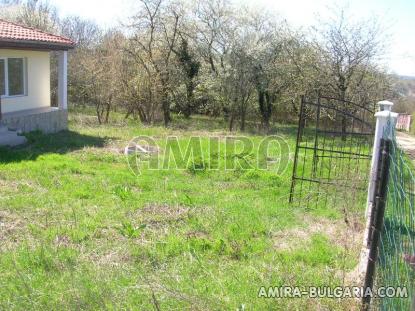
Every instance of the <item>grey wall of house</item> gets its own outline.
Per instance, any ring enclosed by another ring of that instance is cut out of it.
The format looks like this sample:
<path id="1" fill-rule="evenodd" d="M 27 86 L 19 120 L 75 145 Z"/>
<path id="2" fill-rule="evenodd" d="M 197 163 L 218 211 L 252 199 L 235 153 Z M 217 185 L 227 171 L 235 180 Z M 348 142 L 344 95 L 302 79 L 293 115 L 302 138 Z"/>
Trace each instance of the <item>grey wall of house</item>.
<path id="1" fill-rule="evenodd" d="M 7 116 L 7 115 L 3 118 L 2 123 L 12 129 L 20 130 L 24 132 L 29 132 L 39 130 L 45 133 L 55 133 L 68 128 L 68 114 L 67 110 L 55 110 L 47 112 L 32 114 L 21 116 Z"/>

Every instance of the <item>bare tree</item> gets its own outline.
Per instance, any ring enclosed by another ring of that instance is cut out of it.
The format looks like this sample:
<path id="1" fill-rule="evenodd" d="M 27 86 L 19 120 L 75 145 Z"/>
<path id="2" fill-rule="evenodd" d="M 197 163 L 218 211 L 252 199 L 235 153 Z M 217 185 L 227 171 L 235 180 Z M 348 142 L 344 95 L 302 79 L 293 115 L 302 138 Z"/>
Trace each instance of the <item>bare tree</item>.
<path id="1" fill-rule="evenodd" d="M 231 43 L 229 37 L 233 30 L 232 19 L 233 21 L 233 8 L 228 0 L 221 0 L 205 1 L 201 0 L 197 4 L 195 15 L 196 15 L 197 23 L 196 27 L 197 33 L 195 36 L 199 44 L 199 51 L 205 61 L 209 66 L 212 73 L 219 74 L 219 70 L 225 70 L 225 58 L 229 51 Z"/>
<path id="2" fill-rule="evenodd" d="M 321 61 L 317 70 L 324 87 L 323 93 L 329 93 L 342 101 L 355 99 L 357 94 L 368 87 L 368 80 L 371 76 L 371 72 L 376 66 L 384 51 L 384 32 L 376 18 L 355 21 L 352 16 L 347 16 L 347 11 L 344 9 L 338 12 L 334 12 L 333 17 L 316 29 L 317 35 L 315 42 L 315 47 L 321 56 Z M 346 132 L 347 122 L 346 117 L 341 120 L 342 126 L 342 132 Z"/>
<path id="3" fill-rule="evenodd" d="M 171 120 L 170 111 L 170 102 L 169 98 L 170 90 L 172 64 L 174 55 L 173 51 L 176 47 L 181 18 L 181 12 L 180 7 L 174 6 L 162 0 L 140 0 L 141 6 L 139 13 L 132 17 L 132 22 L 129 27 L 134 33 L 130 41 L 130 45 L 126 50 L 145 71 L 147 75 L 148 79 L 151 83 L 158 83 L 160 94 L 161 107 L 163 112 L 164 125 L 167 126 Z M 154 100 L 153 96 L 150 100 Z"/>
<path id="4" fill-rule="evenodd" d="M 1 11 L 0 16 L 8 20 L 12 21 L 31 27 L 51 32 L 58 30 L 59 19 L 56 7 L 55 7 L 46 1 L 36 0 L 28 0 L 24 1 L 20 0 L 15 0 L 9 1 L 8 0 L 0 2 Z"/>
<path id="5" fill-rule="evenodd" d="M 70 68 L 76 73 L 75 80 L 78 83 L 74 91 L 72 89 L 74 85 L 70 84 L 70 93 L 73 99 L 84 102 L 95 107 L 96 113 L 99 123 L 108 123 L 110 114 L 113 109 L 115 104 L 119 99 L 120 94 L 122 71 L 121 63 L 123 59 L 122 54 L 121 46 L 124 39 L 123 35 L 116 31 L 108 31 L 102 38 L 102 39 L 93 49 L 82 49 L 77 52 L 77 62 Z"/>
<path id="6" fill-rule="evenodd" d="M 83 19 L 78 16 L 69 16 L 60 21 L 60 27 L 62 35 L 71 38 L 77 45 L 77 49 L 93 48 L 97 44 L 98 44 L 102 36 L 102 32 L 98 25 L 94 22 L 89 20 Z"/>
<path id="7" fill-rule="evenodd" d="M 384 41 L 383 30 L 376 19 L 353 21 L 353 17 L 347 16 L 346 10 L 342 10 L 338 13 L 335 13 L 333 18 L 322 24 L 320 28 L 316 29 L 318 32 L 315 48 L 320 52 L 323 63 L 319 68 L 322 75 L 326 76 L 325 83 L 334 95 L 343 100 L 351 97 L 353 92 L 352 85 L 359 86 L 362 81 L 369 77 L 369 72 L 375 67 L 378 60 L 383 56 L 384 50 Z"/>

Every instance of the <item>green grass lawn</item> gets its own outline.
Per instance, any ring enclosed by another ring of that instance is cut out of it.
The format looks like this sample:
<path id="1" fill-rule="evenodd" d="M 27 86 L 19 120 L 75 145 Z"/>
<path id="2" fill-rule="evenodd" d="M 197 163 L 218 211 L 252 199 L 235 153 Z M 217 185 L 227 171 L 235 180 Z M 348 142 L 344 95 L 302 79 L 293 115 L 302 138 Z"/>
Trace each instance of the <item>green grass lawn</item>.
<path id="1" fill-rule="evenodd" d="M 109 125 L 98 125 L 93 116 L 72 112 L 69 131 L 52 135 L 30 134 L 28 146 L 10 150 L 0 148 L 0 310 L 103 310 L 350 310 L 354 302 L 325 298 L 270 299 L 258 298 L 260 286 L 337 286 L 347 283 L 347 274 L 356 266 L 361 243 L 362 220 L 360 211 L 350 215 L 348 226 L 343 219 L 344 203 L 328 208 L 319 207 L 309 208 L 289 206 L 288 201 L 292 161 L 281 175 L 272 170 L 245 169 L 223 170 L 221 164 L 231 160 L 222 152 L 217 153 L 218 170 L 209 170 L 200 158 L 195 159 L 197 167 L 186 165 L 184 169 L 142 170 L 138 175 L 121 152 L 131 139 L 139 135 L 150 135 L 163 147 L 167 135 L 175 135 L 184 147 L 192 136 L 201 136 L 203 154 L 211 136 L 222 138 L 228 134 L 222 121 L 196 117 L 190 120 L 176 119 L 171 128 L 145 127 L 135 122 L 114 118 Z M 288 126 L 280 126 L 273 129 L 276 134 L 284 137 L 294 153 L 296 128 Z M 253 151 L 245 158 L 252 162 L 262 137 L 253 130 L 248 135 L 253 143 Z"/>

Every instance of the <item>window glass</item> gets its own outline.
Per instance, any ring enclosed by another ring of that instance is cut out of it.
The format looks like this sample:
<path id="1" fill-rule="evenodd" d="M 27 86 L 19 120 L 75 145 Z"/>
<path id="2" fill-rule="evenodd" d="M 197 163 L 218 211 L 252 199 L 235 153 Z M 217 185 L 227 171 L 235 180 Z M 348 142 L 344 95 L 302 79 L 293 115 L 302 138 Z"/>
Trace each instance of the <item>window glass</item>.
<path id="1" fill-rule="evenodd" d="M 17 95 L 24 95 L 24 62 L 22 58 L 9 58 L 8 61 L 8 85 L 9 91 L 8 95 L 10 96 Z"/>
<path id="2" fill-rule="evenodd" d="M 5 61 L 2 59 L 0 59 L 0 95 L 5 95 Z"/>

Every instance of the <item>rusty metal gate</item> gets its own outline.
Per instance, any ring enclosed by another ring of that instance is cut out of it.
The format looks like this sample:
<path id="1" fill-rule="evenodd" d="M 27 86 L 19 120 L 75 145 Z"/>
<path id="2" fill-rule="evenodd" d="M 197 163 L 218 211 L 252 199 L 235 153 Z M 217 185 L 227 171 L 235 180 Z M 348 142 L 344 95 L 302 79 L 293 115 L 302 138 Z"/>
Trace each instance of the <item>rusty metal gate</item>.
<path id="1" fill-rule="evenodd" d="M 308 208 L 343 204 L 344 208 L 353 206 L 356 201 L 365 200 L 366 198 L 375 123 L 374 112 L 374 104 L 366 105 L 324 96 L 316 96 L 315 98 L 301 97 L 301 103 L 290 195 L 289 202 Z"/>

